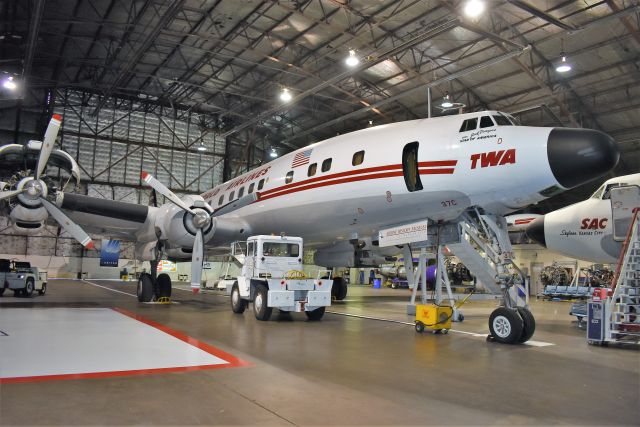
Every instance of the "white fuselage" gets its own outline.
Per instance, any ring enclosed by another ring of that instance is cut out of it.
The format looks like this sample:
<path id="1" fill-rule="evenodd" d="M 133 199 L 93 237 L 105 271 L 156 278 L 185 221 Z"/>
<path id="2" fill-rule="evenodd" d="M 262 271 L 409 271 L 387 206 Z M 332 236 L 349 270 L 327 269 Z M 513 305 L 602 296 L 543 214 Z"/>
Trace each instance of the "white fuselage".
<path id="1" fill-rule="evenodd" d="M 436 221 L 453 219 L 470 206 L 481 206 L 485 211 L 502 215 L 546 198 L 538 192 L 559 185 L 551 171 L 547 157 L 547 139 L 552 128 L 513 126 L 496 126 L 464 132 L 459 132 L 464 119 L 497 113 L 486 112 L 410 121 L 374 127 L 335 137 L 293 152 L 218 186 L 202 195 L 215 210 L 237 197 L 240 190 L 247 196 L 250 186 L 260 194 L 257 201 L 220 217 L 221 222 L 226 218 L 242 224 L 235 236 L 225 235 L 225 242 L 219 241 L 215 235 L 209 245 L 218 246 L 231 239 L 240 239 L 255 234 L 285 234 L 302 236 L 309 246 L 320 246 L 343 240 L 374 236 L 380 227 L 428 218 Z M 417 158 L 422 189 L 410 192 L 405 181 L 407 166 L 403 167 L 403 148 L 414 141 L 418 143 Z M 364 161 L 353 166 L 354 154 L 364 150 Z M 322 172 L 322 164 L 327 159 L 332 159 L 330 169 Z M 315 175 L 307 176 L 311 164 L 318 164 Z M 265 181 L 263 189 L 256 190 L 261 179 Z M 289 183 L 285 180 L 292 171 L 294 175 Z M 309 153 L 308 163 L 300 153 Z"/>

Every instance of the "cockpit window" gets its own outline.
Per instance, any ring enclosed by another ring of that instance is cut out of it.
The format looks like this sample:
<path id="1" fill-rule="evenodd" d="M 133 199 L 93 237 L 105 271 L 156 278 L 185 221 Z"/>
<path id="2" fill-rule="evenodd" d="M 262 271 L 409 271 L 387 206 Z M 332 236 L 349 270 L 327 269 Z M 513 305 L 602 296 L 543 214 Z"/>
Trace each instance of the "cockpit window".
<path id="1" fill-rule="evenodd" d="M 482 116 L 480 122 L 480 128 L 485 128 L 492 127 L 495 125 L 494 124 L 490 116 Z"/>
<path id="2" fill-rule="evenodd" d="M 519 120 L 515 117 L 509 114 L 508 114 L 500 113 L 505 116 L 510 120 L 512 124 L 516 126 L 520 126 L 521 124 Z"/>
<path id="3" fill-rule="evenodd" d="M 494 119 L 498 126 L 511 126 L 512 124 L 508 118 L 504 116 L 500 115 L 494 115 L 493 118 Z"/>
<path id="4" fill-rule="evenodd" d="M 477 118 L 471 118 L 473 119 L 468 119 L 463 122 L 459 132 L 464 132 L 468 131 L 475 130 L 477 126 Z"/>
<path id="5" fill-rule="evenodd" d="M 591 198 L 596 199 L 600 199 L 603 193 L 604 189 L 604 185 L 603 185 L 597 189 L 595 193 L 591 196 Z"/>

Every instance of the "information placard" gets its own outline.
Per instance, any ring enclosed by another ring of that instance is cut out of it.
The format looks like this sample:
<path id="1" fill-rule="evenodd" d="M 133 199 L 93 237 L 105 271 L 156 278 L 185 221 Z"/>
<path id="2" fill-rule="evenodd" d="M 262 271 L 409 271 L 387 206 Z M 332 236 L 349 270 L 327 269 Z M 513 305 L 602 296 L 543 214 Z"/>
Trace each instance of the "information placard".
<path id="1" fill-rule="evenodd" d="M 428 229 L 428 220 L 425 220 L 417 222 L 403 225 L 381 230 L 379 232 L 379 246 L 384 247 L 396 245 L 403 245 L 409 243 L 424 241 L 428 240 L 427 227 Z"/>

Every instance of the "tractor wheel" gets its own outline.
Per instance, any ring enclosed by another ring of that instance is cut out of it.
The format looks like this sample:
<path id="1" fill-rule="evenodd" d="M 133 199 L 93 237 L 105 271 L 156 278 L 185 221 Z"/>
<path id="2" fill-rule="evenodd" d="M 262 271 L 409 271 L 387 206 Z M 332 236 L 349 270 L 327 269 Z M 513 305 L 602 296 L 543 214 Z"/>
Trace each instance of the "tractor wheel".
<path id="1" fill-rule="evenodd" d="M 28 278 L 25 284 L 22 294 L 25 297 L 31 297 L 34 291 L 35 286 L 33 278 Z"/>
<path id="2" fill-rule="evenodd" d="M 42 287 L 38 292 L 39 295 L 45 295 L 47 288 L 47 283 L 43 283 Z"/>
<path id="3" fill-rule="evenodd" d="M 238 285 L 237 283 L 234 283 L 231 293 L 231 307 L 233 312 L 238 314 L 242 314 L 245 310 L 247 304 L 245 300 L 241 298 Z"/>
<path id="4" fill-rule="evenodd" d="M 267 306 L 268 298 L 268 290 L 266 286 L 262 284 L 257 285 L 254 299 L 253 304 L 253 308 L 254 314 L 257 320 L 264 321 L 268 321 L 270 317 L 272 312 L 272 308 Z"/>
<path id="5" fill-rule="evenodd" d="M 321 307 L 311 311 L 305 311 L 305 313 L 309 321 L 320 321 L 325 313 L 325 307 Z"/>

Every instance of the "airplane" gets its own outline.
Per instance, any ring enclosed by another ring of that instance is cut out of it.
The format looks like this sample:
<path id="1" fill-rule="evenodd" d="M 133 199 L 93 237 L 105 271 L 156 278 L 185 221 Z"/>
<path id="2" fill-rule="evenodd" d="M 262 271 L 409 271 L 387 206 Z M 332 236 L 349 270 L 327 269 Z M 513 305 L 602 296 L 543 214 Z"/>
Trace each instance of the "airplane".
<path id="1" fill-rule="evenodd" d="M 56 205 L 47 201 L 46 184 L 41 178 L 53 145 L 49 130 L 58 127 L 53 119 L 47 131 L 34 176 L 23 180 L 15 189 L 0 193 L 0 199 L 19 197 L 32 202 L 32 207 L 41 204 L 60 225 L 86 247 L 94 245 L 87 233 L 135 241 L 135 258 L 153 263 L 164 257 L 192 260 L 191 286 L 195 293 L 200 288 L 204 246 L 216 249 L 228 248 L 229 243 L 258 234 L 285 234 L 303 237 L 306 246 L 315 249 L 315 264 L 325 267 L 354 267 L 372 265 L 398 252 L 398 248 L 379 246 L 378 232 L 386 227 L 428 219 L 432 225 L 455 224 L 464 213 L 474 211 L 502 218 L 507 214 L 604 175 L 618 163 L 619 153 L 615 140 L 596 130 L 520 126 L 512 116 L 496 111 L 479 112 L 385 124 L 337 136 L 296 150 L 198 195 L 179 197 L 148 173 L 142 171 L 141 180 L 170 201 L 159 207 L 145 206 L 61 192 L 56 193 Z M 141 302 L 171 294 L 171 282 L 168 275 L 142 274 L 136 291 Z M 514 309 L 497 316 L 495 311 L 490 321 L 508 322 L 519 338 L 523 320 L 514 320 Z M 346 285 L 342 283 L 338 297 L 346 296 Z"/>
<path id="2" fill-rule="evenodd" d="M 610 194 L 611 188 L 626 186 L 640 186 L 640 173 L 608 179 L 587 199 L 558 210 L 553 211 L 532 221 L 526 228 L 526 234 L 530 239 L 552 251 L 572 258 L 595 263 L 617 263 L 624 242 L 614 240 L 614 235 Z"/>

